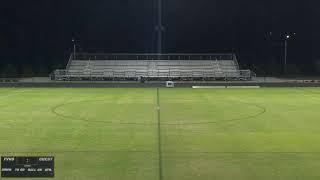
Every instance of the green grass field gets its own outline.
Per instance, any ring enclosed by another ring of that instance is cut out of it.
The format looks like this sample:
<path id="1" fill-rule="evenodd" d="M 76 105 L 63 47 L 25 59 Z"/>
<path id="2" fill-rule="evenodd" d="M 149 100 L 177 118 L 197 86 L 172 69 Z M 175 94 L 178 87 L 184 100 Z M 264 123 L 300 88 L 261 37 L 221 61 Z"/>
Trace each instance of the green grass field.
<path id="1" fill-rule="evenodd" d="M 320 88 L 277 88 L 241 89 L 159 89 L 159 97 L 156 89 L 16 89 L 0 89 L 0 155 L 55 155 L 55 179 L 68 180 L 96 180 L 100 179 L 117 180 L 158 180 L 162 176 L 161 180 L 320 180 Z"/>

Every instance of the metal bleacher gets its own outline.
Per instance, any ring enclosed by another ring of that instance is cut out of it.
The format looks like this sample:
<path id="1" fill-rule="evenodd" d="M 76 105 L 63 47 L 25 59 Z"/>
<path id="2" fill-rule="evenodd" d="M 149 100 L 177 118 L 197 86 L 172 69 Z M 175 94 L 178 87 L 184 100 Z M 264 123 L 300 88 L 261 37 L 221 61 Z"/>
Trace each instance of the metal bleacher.
<path id="1" fill-rule="evenodd" d="M 142 78 L 153 80 L 171 80 L 175 79 L 184 80 L 195 80 L 199 79 L 208 80 L 230 79 L 239 80 L 250 80 L 254 74 L 249 70 L 240 70 L 235 54 L 151 54 L 96 54 L 80 53 L 82 54 L 71 55 L 68 63 L 66 69 L 62 70 L 57 70 L 52 73 L 52 79 L 57 80 L 136 80 Z"/>

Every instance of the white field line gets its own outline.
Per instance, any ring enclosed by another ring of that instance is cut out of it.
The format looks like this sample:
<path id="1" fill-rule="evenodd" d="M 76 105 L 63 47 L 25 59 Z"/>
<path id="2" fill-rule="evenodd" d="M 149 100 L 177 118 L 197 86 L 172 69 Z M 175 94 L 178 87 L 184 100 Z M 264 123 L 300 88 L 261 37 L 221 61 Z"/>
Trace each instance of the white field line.
<path id="1" fill-rule="evenodd" d="M 259 86 L 192 86 L 192 88 L 197 89 L 223 89 L 227 88 L 232 89 L 257 89 L 261 87 Z"/>
<path id="2" fill-rule="evenodd" d="M 238 89 L 257 89 L 261 87 L 259 86 L 227 86 L 227 88 Z"/>
<path id="3" fill-rule="evenodd" d="M 192 86 L 192 88 L 197 89 L 224 89 L 227 87 L 225 86 Z"/>
<path id="4" fill-rule="evenodd" d="M 33 91 L 31 90 L 16 90 L 12 92 L 9 92 L 9 94 L 1 96 L 0 95 L 0 99 L 4 99 L 10 97 L 22 94 L 25 92 L 29 91 Z"/>
<path id="5" fill-rule="evenodd" d="M 299 89 L 300 92 L 303 91 L 307 93 L 301 93 L 302 95 L 311 99 L 318 101 L 320 100 L 320 97 L 316 96 L 318 94 L 310 91 L 307 91 L 303 89 Z"/>

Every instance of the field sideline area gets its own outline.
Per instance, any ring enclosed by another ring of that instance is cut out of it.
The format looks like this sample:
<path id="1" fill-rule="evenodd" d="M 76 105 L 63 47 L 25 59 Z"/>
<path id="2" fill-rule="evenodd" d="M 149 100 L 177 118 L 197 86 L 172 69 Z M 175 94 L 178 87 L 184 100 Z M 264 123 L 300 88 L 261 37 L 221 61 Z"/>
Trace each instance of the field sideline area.
<path id="1" fill-rule="evenodd" d="M 271 88 L 249 89 L 202 89 L 180 88 L 167 89 L 145 88 L 21 88 L 0 88 L 0 155 L 17 155 L 24 156 L 51 155 L 55 156 L 55 179 L 68 180 L 94 180 L 98 179 L 115 180 L 269 180 L 291 180 L 295 179 L 320 180 L 320 88 Z"/>

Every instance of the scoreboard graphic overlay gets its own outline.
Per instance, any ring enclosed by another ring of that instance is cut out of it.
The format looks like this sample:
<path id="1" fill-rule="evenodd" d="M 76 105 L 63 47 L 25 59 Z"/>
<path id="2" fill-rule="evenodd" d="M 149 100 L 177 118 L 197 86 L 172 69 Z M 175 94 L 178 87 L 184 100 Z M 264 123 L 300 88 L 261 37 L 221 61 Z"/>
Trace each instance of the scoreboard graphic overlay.
<path id="1" fill-rule="evenodd" d="M 52 156 L 30 157 L 14 156 L 8 156 L 4 157 L 1 157 L 1 177 L 5 178 L 6 177 L 54 177 L 54 157 Z"/>

